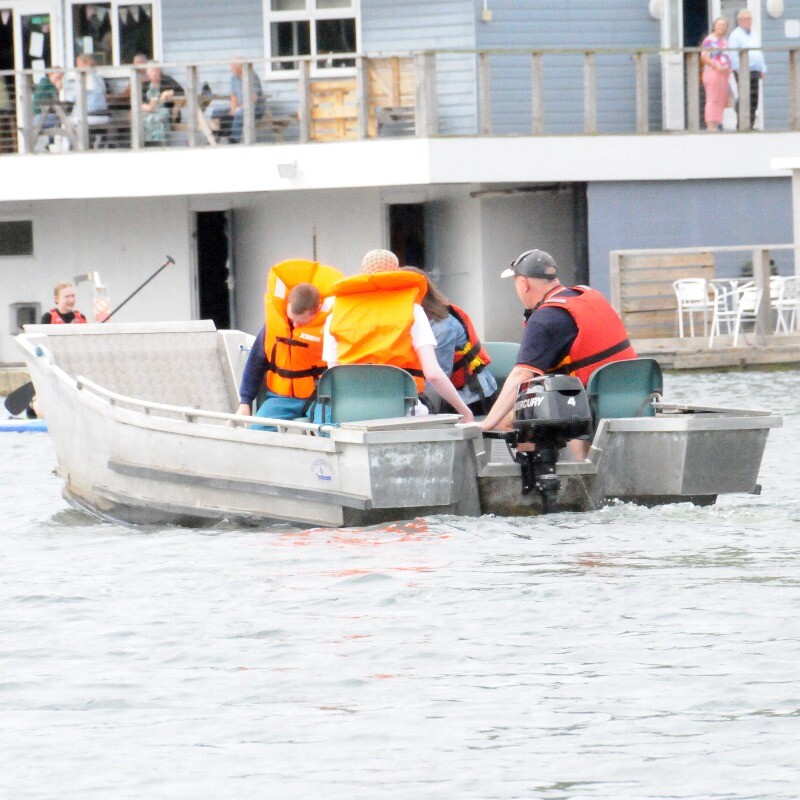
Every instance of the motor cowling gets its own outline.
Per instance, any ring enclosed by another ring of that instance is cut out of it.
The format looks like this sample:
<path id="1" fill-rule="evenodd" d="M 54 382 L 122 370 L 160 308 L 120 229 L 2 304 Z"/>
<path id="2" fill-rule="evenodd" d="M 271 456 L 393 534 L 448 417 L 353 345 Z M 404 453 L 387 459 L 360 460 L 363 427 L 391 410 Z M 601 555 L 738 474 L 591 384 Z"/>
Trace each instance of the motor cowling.
<path id="1" fill-rule="evenodd" d="M 565 375 L 536 376 L 520 385 L 515 405 L 512 425 L 517 431 L 519 442 L 550 443 L 565 443 L 570 439 L 588 435 L 592 428 L 592 419 L 586 392 L 579 378 Z"/>

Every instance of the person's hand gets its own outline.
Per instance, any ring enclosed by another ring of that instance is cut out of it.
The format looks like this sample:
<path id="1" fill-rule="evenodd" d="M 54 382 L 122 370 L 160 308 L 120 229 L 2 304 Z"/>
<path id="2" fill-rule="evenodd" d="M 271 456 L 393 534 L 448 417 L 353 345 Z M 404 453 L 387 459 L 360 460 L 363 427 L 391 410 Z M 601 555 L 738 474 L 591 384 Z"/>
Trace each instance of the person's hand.
<path id="1" fill-rule="evenodd" d="M 251 408 L 250 404 L 245 403 L 241 403 L 238 407 L 236 411 L 234 412 L 236 415 L 251 416 Z"/>
<path id="2" fill-rule="evenodd" d="M 465 413 L 461 415 L 460 422 L 465 423 L 469 423 L 474 422 L 474 416 L 471 410 L 468 407 Z"/>
<path id="3" fill-rule="evenodd" d="M 163 90 L 160 96 L 160 100 L 162 103 L 172 99 L 174 96 L 174 90 Z"/>

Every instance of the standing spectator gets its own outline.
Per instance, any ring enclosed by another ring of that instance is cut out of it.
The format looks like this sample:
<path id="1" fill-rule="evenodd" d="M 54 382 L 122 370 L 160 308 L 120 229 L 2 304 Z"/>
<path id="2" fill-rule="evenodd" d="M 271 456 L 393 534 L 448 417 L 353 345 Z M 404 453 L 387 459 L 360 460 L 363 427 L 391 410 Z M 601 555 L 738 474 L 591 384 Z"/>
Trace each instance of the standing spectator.
<path id="1" fill-rule="evenodd" d="M 231 64 L 230 100 L 229 104 L 217 107 L 212 110 L 212 119 L 218 119 L 220 125 L 217 138 L 228 137 L 231 143 L 238 143 L 242 140 L 244 99 L 242 78 L 243 72 L 243 60 L 238 56 Z M 263 118 L 266 112 L 266 104 L 260 80 L 255 72 L 251 71 L 251 85 L 252 101 L 254 105 L 254 115 L 256 120 Z"/>
<path id="2" fill-rule="evenodd" d="M 723 16 L 714 20 L 711 33 L 702 41 L 701 61 L 703 65 L 702 80 L 705 91 L 705 121 L 708 130 L 721 131 L 723 114 L 729 95 L 729 80 L 731 72 L 731 60 L 727 51 L 728 43 L 725 37 L 728 29 L 728 22 Z"/>
<path id="3" fill-rule="evenodd" d="M 739 49 L 748 49 L 749 69 L 750 129 L 754 127 L 759 98 L 760 81 L 764 78 L 767 70 L 764 55 L 760 48 L 761 44 L 760 38 L 752 32 L 752 25 L 753 19 L 751 11 L 745 8 L 739 11 L 737 15 L 737 26 L 731 34 L 728 43 L 731 49 L 730 56 L 733 70 L 738 82 L 738 77 L 740 58 Z"/>

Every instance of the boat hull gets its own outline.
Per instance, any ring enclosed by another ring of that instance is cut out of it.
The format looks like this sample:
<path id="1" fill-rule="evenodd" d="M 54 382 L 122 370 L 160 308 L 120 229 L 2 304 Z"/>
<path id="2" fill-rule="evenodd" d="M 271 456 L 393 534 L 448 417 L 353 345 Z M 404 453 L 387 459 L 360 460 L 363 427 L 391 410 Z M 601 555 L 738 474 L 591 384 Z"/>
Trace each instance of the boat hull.
<path id="1" fill-rule="evenodd" d="M 354 422 L 334 426 L 282 421 L 274 432 L 247 428 L 247 418 L 231 416 L 242 359 L 241 333 L 215 331 L 207 322 L 157 325 L 33 326 L 19 337 L 54 446 L 67 502 L 105 518 L 129 524 L 210 525 L 224 519 L 257 524 L 279 521 L 308 526 L 359 526 L 436 514 L 521 516 L 542 511 L 537 493 L 523 493 L 520 469 L 503 442 L 483 438 L 477 425 L 459 425 L 455 414 Z M 770 413 L 662 405 L 653 418 L 600 420 L 588 459 L 574 462 L 564 451 L 556 467 L 560 482 L 557 510 L 592 510 L 617 499 L 650 505 L 678 502 L 711 503 L 720 493 L 757 491 L 758 472 L 769 430 L 782 422 Z M 170 369 L 164 341 L 187 355 L 189 376 Z M 174 403 L 183 396 L 198 397 L 206 387 L 218 406 L 209 409 Z M 213 362 L 204 384 L 183 389 L 205 365 Z M 159 377 L 142 390 L 136 376 L 155 371 Z M 125 370 L 117 369 L 114 353 L 125 354 Z M 87 332 L 61 331 L 75 326 Z"/>

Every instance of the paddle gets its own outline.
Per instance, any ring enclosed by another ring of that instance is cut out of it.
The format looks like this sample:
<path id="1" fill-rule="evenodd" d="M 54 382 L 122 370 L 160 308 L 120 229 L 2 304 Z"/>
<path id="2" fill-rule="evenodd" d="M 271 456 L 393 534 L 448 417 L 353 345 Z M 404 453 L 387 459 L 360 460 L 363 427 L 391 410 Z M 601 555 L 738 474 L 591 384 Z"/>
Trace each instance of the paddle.
<path id="1" fill-rule="evenodd" d="M 35 394 L 35 388 L 31 381 L 19 387 L 8 395 L 4 403 L 5 407 L 11 415 L 15 416 L 23 412 L 30 404 Z M 109 314 L 102 322 L 106 322 L 137 294 L 164 269 L 171 264 L 175 264 L 174 259 L 168 255 L 165 262 L 113 310 Z"/>

